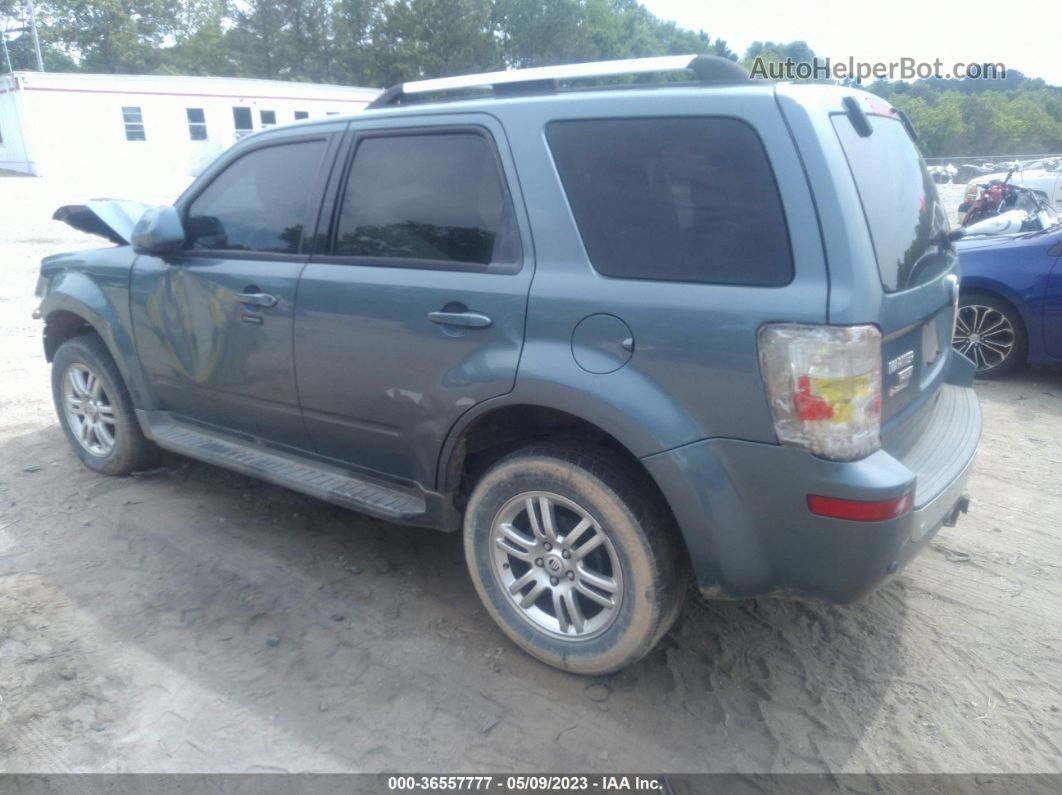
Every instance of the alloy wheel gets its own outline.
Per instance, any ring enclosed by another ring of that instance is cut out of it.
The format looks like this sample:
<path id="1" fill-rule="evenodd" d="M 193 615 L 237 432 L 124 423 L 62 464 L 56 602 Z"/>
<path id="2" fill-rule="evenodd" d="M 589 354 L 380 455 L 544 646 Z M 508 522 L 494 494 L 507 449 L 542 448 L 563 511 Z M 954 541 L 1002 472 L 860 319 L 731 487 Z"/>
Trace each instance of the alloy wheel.
<path id="1" fill-rule="evenodd" d="M 65 415 L 71 431 L 83 449 L 94 456 L 105 457 L 113 450 L 115 443 L 115 419 L 114 408 L 100 378 L 93 370 L 83 363 L 74 363 L 69 366 L 63 375 L 63 404 Z"/>
<path id="2" fill-rule="evenodd" d="M 489 535 L 494 573 L 504 593 L 521 617 L 539 630 L 564 639 L 587 640 L 607 630 L 619 615 L 623 597 L 622 573 L 615 547 L 598 522 L 576 503 L 557 494 L 536 491 L 523 493 L 509 500 L 496 515 Z"/>
<path id="3" fill-rule="evenodd" d="M 961 306 L 957 317 L 953 338 L 954 348 L 972 360 L 978 372 L 984 372 L 998 367 L 1004 363 L 1013 351 L 1016 340 L 1015 331 L 1009 319 L 996 308 L 975 304 Z"/>

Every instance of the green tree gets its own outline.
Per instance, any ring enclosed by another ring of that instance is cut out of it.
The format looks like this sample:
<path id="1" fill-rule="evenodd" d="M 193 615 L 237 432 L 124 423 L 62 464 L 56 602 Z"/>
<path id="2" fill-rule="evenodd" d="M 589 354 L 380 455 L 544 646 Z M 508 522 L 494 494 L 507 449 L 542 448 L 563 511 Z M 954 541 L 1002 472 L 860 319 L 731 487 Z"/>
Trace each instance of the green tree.
<path id="1" fill-rule="evenodd" d="M 179 0 L 48 0 L 37 5 L 38 21 L 42 31 L 47 31 L 45 38 L 56 45 L 77 62 L 81 70 L 95 72 L 149 73 L 157 70 L 162 63 L 162 48 L 175 33 L 180 7 Z"/>
<path id="2" fill-rule="evenodd" d="M 227 7 L 224 0 L 185 0 L 180 9 L 180 15 L 175 26 L 173 46 L 165 48 L 159 71 L 174 74 L 227 76 L 236 74 L 237 67 L 224 43 Z"/>
<path id="3" fill-rule="evenodd" d="M 433 77 L 502 68 L 502 62 L 497 39 L 494 33 L 494 15 L 491 0 L 392 0 L 385 7 L 383 15 L 377 22 L 372 40 L 373 60 L 372 74 L 380 85 L 420 78 Z"/>
<path id="4" fill-rule="evenodd" d="M 328 56 L 328 68 L 325 78 L 330 82 L 360 85 L 371 85 L 374 81 L 375 52 L 372 37 L 382 15 L 382 0 L 335 0 L 332 4 L 332 20 L 333 38 Z"/>

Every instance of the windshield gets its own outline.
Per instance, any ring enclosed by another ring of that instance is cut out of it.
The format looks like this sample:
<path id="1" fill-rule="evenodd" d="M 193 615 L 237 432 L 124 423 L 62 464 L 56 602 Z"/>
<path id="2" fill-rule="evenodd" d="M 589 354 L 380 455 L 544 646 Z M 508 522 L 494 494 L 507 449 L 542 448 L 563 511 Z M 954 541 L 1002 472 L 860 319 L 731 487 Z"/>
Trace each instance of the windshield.
<path id="1" fill-rule="evenodd" d="M 936 189 L 921 157 L 900 121 L 876 115 L 866 116 L 873 131 L 868 137 L 860 137 L 846 115 L 834 115 L 832 120 L 848 161 L 859 195 L 874 248 L 883 287 L 888 292 L 900 291 L 931 281 L 951 266 L 953 254 L 946 246 L 944 235 L 949 229 L 946 214 L 937 195 Z"/>

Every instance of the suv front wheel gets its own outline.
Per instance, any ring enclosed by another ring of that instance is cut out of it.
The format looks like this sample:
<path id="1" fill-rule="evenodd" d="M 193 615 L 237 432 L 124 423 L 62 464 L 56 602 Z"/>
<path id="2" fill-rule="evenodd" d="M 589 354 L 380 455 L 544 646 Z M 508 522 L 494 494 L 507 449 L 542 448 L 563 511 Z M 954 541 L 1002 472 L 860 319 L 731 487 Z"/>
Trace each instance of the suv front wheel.
<path id="1" fill-rule="evenodd" d="M 493 618 L 513 641 L 537 658 L 562 669 L 584 674 L 603 674 L 623 668 L 645 655 L 672 625 L 681 608 L 687 585 L 684 560 L 668 513 L 631 468 L 607 450 L 594 447 L 556 446 L 524 449 L 501 460 L 486 473 L 474 488 L 465 517 L 464 539 L 466 558 L 475 587 Z"/>
<path id="2" fill-rule="evenodd" d="M 52 362 L 52 386 L 54 403 L 65 434 L 81 461 L 95 471 L 110 475 L 123 475 L 149 467 L 157 456 L 158 448 L 143 435 L 136 418 L 131 398 L 115 363 L 100 337 L 92 333 L 75 337 L 63 343 L 56 352 Z"/>

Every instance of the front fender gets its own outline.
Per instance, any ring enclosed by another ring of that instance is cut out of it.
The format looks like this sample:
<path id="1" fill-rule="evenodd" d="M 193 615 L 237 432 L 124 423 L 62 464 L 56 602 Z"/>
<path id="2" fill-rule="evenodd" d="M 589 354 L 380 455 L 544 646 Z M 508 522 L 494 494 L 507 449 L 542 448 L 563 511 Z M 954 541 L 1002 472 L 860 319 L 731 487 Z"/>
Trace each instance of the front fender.
<path id="1" fill-rule="evenodd" d="M 67 312 L 79 317 L 96 331 L 104 341 L 124 380 L 135 406 L 142 409 L 154 408 L 144 375 L 137 359 L 129 313 L 129 281 L 132 262 L 135 258 L 130 248 L 116 249 L 111 248 L 48 257 L 42 266 L 42 275 L 45 283 L 39 311 L 46 323 L 59 312 Z"/>

